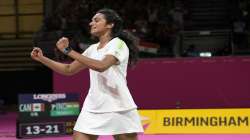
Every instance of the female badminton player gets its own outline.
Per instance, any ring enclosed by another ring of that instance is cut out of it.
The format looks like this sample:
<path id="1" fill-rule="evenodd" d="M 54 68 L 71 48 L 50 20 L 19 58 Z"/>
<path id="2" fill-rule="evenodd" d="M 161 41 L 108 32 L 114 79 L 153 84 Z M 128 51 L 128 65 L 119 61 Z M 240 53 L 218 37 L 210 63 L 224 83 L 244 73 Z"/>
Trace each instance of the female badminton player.
<path id="1" fill-rule="evenodd" d="M 81 111 L 74 127 L 73 140 L 97 140 L 99 135 L 113 135 L 115 140 L 138 140 L 137 133 L 143 132 L 143 130 L 138 112 L 136 104 L 135 104 L 128 88 L 126 79 L 127 71 L 127 67 L 135 64 L 138 58 L 137 39 L 131 34 L 123 30 L 123 21 L 119 15 L 114 10 L 108 9 L 100 9 L 93 17 L 91 22 L 89 23 L 90 27 L 90 33 L 99 39 L 98 43 L 92 45 L 81 54 L 75 51 L 70 48 L 68 39 L 64 37 L 58 40 L 56 45 L 59 50 L 70 57 L 75 60 L 72 63 L 68 64 L 57 62 L 43 55 L 42 49 L 35 47 L 31 53 L 31 57 L 35 60 L 40 62 L 55 71 L 64 75 L 72 75 L 88 67 L 90 75 L 90 87 Z"/>

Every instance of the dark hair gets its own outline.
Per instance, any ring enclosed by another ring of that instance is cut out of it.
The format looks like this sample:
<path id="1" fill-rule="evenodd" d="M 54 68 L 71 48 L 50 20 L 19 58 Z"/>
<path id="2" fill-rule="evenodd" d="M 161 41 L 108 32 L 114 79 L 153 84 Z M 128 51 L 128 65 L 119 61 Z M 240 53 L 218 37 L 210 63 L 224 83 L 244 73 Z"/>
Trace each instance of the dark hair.
<path id="1" fill-rule="evenodd" d="M 138 47 L 138 40 L 133 34 L 128 31 L 124 31 L 123 26 L 123 21 L 121 17 L 115 11 L 111 9 L 106 9 L 106 8 L 98 11 L 97 13 L 99 13 L 103 14 L 106 20 L 107 24 L 109 24 L 113 23 L 114 25 L 112 29 L 111 34 L 112 38 L 118 37 L 124 41 L 127 45 L 129 49 L 129 66 L 133 66 L 138 60 L 138 52 L 139 54 Z"/>

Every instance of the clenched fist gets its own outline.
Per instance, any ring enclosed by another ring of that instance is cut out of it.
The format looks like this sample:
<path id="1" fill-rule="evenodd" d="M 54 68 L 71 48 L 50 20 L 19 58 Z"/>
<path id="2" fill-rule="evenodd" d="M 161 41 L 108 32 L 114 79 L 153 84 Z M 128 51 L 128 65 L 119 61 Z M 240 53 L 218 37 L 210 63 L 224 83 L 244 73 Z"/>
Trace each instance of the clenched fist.
<path id="1" fill-rule="evenodd" d="M 60 38 L 57 42 L 56 45 L 59 50 L 63 52 L 64 48 L 68 47 L 69 46 L 69 42 L 68 38 L 64 37 Z"/>
<path id="2" fill-rule="evenodd" d="M 41 49 L 37 47 L 34 47 L 31 53 L 31 58 L 37 61 L 40 61 L 40 58 L 43 57 L 43 53 Z"/>

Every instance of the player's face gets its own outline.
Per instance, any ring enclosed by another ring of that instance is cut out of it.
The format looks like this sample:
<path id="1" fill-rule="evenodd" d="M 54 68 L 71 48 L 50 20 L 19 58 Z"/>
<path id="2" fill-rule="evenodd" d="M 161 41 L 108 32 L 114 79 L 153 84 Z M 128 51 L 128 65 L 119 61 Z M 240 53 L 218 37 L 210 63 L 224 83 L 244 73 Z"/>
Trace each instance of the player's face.
<path id="1" fill-rule="evenodd" d="M 93 20 L 89 23 L 90 27 L 90 33 L 93 35 L 98 37 L 105 34 L 106 33 L 111 30 L 112 27 L 111 24 L 107 24 L 106 21 L 105 17 L 102 13 L 98 13 L 91 19 Z"/>

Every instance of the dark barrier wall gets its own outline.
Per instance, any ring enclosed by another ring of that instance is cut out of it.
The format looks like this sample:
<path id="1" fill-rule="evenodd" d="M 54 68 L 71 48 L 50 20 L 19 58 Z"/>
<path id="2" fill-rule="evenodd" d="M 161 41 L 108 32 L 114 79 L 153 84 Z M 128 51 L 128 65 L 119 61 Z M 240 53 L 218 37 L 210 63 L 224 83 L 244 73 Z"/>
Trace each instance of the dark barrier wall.
<path id="1" fill-rule="evenodd" d="M 180 108 L 243 108 L 250 107 L 250 57 L 215 57 L 213 58 L 200 58 L 156 59 L 147 59 L 141 60 L 135 68 L 129 70 L 127 80 L 128 78 L 128 85 L 137 104 L 140 109 L 157 109 Z M 55 92 L 78 92 L 82 94 L 82 100 L 85 97 L 89 86 L 89 80 L 88 71 L 86 70 L 72 77 L 67 77 L 54 73 L 53 77 L 54 89 Z"/>
<path id="2" fill-rule="evenodd" d="M 0 89 L 1 87 L 0 95 L 0 99 L 4 100 L 4 104 L 8 105 L 11 104 L 17 104 L 18 94 L 21 93 L 49 93 L 53 92 L 52 81 L 52 74 L 51 70 L 44 67 L 40 67 L 36 70 L 18 71 L 12 71 L 0 72 L 0 84 L 1 82 Z"/>

